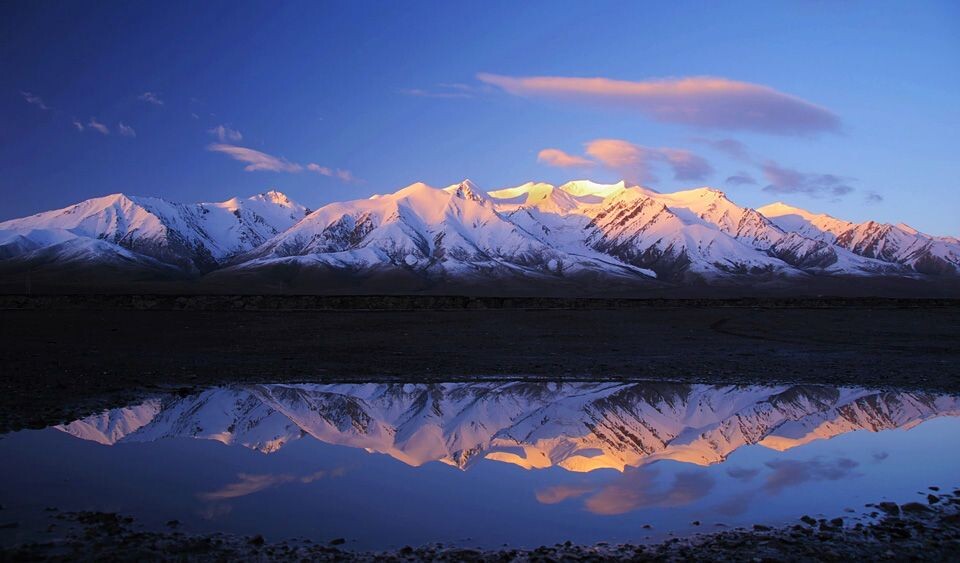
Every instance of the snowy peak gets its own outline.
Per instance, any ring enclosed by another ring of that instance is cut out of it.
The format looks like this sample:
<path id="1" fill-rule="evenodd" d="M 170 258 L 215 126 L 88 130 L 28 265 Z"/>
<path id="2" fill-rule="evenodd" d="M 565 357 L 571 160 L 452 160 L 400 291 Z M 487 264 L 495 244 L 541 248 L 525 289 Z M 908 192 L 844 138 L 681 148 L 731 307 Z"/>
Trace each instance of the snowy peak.
<path id="1" fill-rule="evenodd" d="M 568 287 L 614 287 L 715 283 L 796 283 L 814 276 L 956 276 L 960 271 L 960 241 L 952 237 L 932 237 L 903 224 L 853 223 L 778 202 L 756 210 L 738 205 L 721 191 L 707 186 L 665 194 L 645 187 L 577 180 L 557 186 L 539 181 L 486 192 L 467 179 L 441 189 L 419 182 L 390 193 L 357 200 L 332 203 L 312 212 L 277 190 L 216 203 L 178 204 L 155 198 L 112 194 L 60 209 L 0 223 L 0 273 L 30 271 L 66 259 L 95 268 L 108 264 L 148 270 L 139 279 L 170 267 L 190 275 L 239 276 L 270 285 L 289 283 L 290 276 L 319 284 L 301 289 L 324 291 L 322 279 L 404 279 L 413 288 L 440 288 L 451 282 L 467 284 L 517 282 L 517 288 L 547 283 Z"/>

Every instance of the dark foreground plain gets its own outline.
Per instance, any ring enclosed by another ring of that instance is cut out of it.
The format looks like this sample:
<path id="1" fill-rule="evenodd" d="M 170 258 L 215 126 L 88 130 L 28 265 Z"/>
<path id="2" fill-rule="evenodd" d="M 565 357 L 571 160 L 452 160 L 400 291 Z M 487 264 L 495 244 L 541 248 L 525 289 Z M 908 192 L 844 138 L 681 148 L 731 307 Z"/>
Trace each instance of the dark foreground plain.
<path id="1" fill-rule="evenodd" d="M 43 427 L 85 416 L 104 408 L 121 406 L 147 394 L 193 391 L 206 386 L 239 382 L 329 382 L 392 381 L 418 382 L 525 377 L 556 380 L 651 379 L 713 383 L 801 383 L 960 392 L 960 300 L 826 299 L 784 300 L 668 300 L 421 297 L 215 296 L 127 296 L 0 297 L 0 431 Z"/>

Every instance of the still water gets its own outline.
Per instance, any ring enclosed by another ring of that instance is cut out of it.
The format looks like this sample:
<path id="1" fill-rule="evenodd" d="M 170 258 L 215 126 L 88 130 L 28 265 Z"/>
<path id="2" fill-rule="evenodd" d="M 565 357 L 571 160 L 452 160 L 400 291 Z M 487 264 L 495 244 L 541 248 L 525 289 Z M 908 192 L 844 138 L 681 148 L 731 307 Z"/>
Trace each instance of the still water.
<path id="1" fill-rule="evenodd" d="M 42 538 L 50 509 L 121 512 L 147 528 L 163 529 L 167 521 L 177 519 L 186 533 L 223 532 L 264 535 L 269 541 L 292 538 L 322 541 L 343 537 L 351 549 L 378 549 L 439 542 L 449 545 L 534 547 L 553 543 L 640 542 L 730 527 L 793 522 L 802 515 L 858 518 L 867 502 L 923 500 L 928 485 L 952 488 L 960 484 L 960 397 L 822 386 L 719 386 L 653 382 L 625 383 L 559 383 L 520 381 L 440 384 L 242 385 L 213 388 L 191 396 L 155 398 L 46 430 L 17 432 L 0 437 L 0 520 L 19 523 L 0 532 L 2 546 Z"/>

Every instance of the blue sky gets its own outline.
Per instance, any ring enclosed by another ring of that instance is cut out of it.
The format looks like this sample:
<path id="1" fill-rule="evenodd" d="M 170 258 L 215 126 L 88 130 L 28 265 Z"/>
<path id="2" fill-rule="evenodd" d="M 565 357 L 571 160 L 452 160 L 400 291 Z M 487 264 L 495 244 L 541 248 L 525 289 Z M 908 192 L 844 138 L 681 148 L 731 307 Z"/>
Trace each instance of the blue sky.
<path id="1" fill-rule="evenodd" d="M 418 180 L 442 187 L 468 177 L 487 190 L 538 180 L 556 183 L 583 177 L 609 182 L 626 176 L 664 191 L 709 184 L 725 190 L 737 202 L 755 207 L 778 200 L 852 220 L 902 221 L 933 234 L 960 235 L 960 103 L 960 4 L 953 2 L 662 2 L 335 2 L 211 3 L 7 2 L 0 9 L 3 71 L 0 75 L 0 220 L 16 217 L 114 192 L 159 196 L 180 201 L 210 201 L 277 188 L 309 206 L 389 192 Z M 571 159 L 540 155 L 546 148 Z M 551 77 L 546 86 L 531 77 Z"/>

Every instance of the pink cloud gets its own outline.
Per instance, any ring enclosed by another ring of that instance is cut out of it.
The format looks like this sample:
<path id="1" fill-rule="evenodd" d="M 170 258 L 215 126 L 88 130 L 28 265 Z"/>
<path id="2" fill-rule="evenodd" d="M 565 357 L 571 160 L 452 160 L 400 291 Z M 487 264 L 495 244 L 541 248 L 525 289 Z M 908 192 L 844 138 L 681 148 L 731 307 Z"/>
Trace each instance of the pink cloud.
<path id="1" fill-rule="evenodd" d="M 496 86 L 513 95 L 529 97 L 543 97 L 633 109 L 657 121 L 726 130 L 745 130 L 784 135 L 799 135 L 840 130 L 840 120 L 836 115 L 824 108 L 767 86 L 715 77 L 694 77 L 640 81 L 629 81 L 608 79 L 546 76 L 534 77 L 514 77 L 482 73 L 476 76 L 482 82 Z"/>
<path id="2" fill-rule="evenodd" d="M 645 183 L 657 181 L 652 169 L 659 164 L 665 164 L 672 170 L 674 178 L 680 181 L 701 181 L 714 171 L 706 160 L 688 150 L 667 147 L 659 148 L 646 147 L 617 139 L 597 139 L 586 144 L 586 153 L 606 166 L 620 172 L 627 180 Z"/>
<path id="3" fill-rule="evenodd" d="M 276 157 L 256 150 L 238 146 L 221 143 L 214 143 L 208 146 L 208 150 L 222 153 L 227 155 L 235 160 L 247 163 L 244 169 L 249 172 L 256 171 L 266 171 L 295 173 L 303 170 L 302 166 L 282 158 Z"/>
<path id="4" fill-rule="evenodd" d="M 313 163 L 304 165 L 249 148 L 223 143 L 214 143 L 207 146 L 208 150 L 228 155 L 232 159 L 246 163 L 244 170 L 249 172 L 260 171 L 266 171 L 290 173 L 299 173 L 305 170 L 325 176 L 336 178 L 344 182 L 354 182 L 358 181 L 349 170 L 333 169 Z M 217 134 L 215 129 L 212 133 Z"/>
<path id="5" fill-rule="evenodd" d="M 570 167 L 589 167 L 595 165 L 595 162 L 579 156 L 569 154 L 559 149 L 548 148 L 539 151 L 537 161 L 550 166 L 565 168 Z"/>

